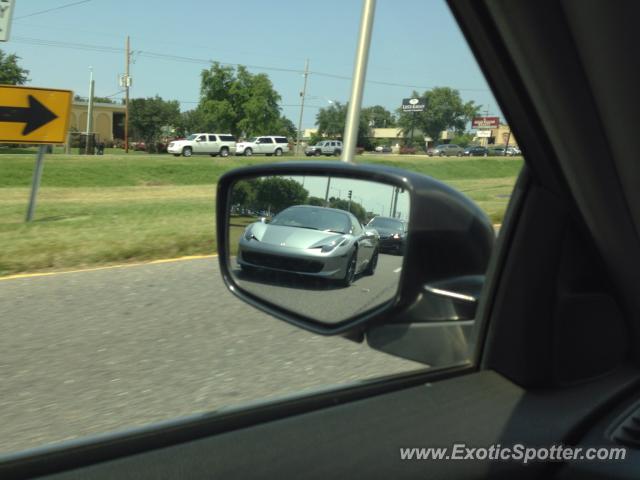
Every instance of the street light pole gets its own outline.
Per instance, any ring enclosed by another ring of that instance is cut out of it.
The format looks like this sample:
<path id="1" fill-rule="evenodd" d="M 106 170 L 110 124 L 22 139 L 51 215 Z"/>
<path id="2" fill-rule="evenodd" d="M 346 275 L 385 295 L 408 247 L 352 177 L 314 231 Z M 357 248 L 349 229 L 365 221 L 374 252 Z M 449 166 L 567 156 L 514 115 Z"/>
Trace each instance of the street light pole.
<path id="1" fill-rule="evenodd" d="M 93 77 L 93 68 L 89 66 L 90 72 L 89 95 L 88 101 L 87 120 L 86 131 L 85 154 L 89 154 L 90 150 L 90 136 L 92 132 L 93 126 L 93 113 L 94 93 L 94 89 L 95 85 Z M 93 142 L 91 142 L 91 147 L 94 147 Z"/>
<path id="2" fill-rule="evenodd" d="M 130 38 L 128 35 L 126 38 L 125 53 L 125 74 L 124 78 L 125 96 L 125 112 L 124 139 L 125 153 L 128 153 L 129 149 L 129 94 L 130 82 L 129 78 L 130 62 L 131 55 L 130 54 Z"/>
<path id="3" fill-rule="evenodd" d="M 376 0 L 363 0 L 363 6 L 360 29 L 353 76 L 351 97 L 349 102 L 343 138 L 343 143 L 342 162 L 353 163 L 355 152 L 357 145 L 357 138 L 364 85 L 366 74 L 375 10 Z"/>

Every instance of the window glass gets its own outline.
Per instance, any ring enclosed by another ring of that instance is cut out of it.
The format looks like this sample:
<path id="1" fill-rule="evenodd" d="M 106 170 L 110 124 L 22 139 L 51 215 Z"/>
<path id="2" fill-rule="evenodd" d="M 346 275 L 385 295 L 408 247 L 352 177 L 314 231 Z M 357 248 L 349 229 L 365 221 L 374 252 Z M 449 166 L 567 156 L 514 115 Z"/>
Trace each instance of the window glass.
<path id="1" fill-rule="evenodd" d="M 424 368 L 421 364 L 336 337 L 319 337 L 287 325 L 239 301 L 226 291 L 217 265 L 216 190 L 218 179 L 229 170 L 274 161 L 299 161 L 341 150 L 362 2 L 335 2 L 329 30 L 309 22 L 318 16 L 318 5 L 311 2 L 290 3 L 289 8 L 255 8 L 254 1 L 225 2 L 225 21 L 211 22 L 216 8 L 203 1 L 183 13 L 166 1 L 151 9 L 146 2 L 127 2 L 126 14 L 111 2 L 86 2 L 64 9 L 64 14 L 47 11 L 47 0 L 17 1 L 10 41 L 2 44 L 0 53 L 18 63 L 2 81 L 74 90 L 66 147 L 58 144 L 47 155 L 33 223 L 24 223 L 37 147 L 22 141 L 0 145 L 0 390 L 0 454 L 125 429 L 237 405 Z M 523 158 L 504 155 L 504 147 L 518 145 L 445 1 L 398 0 L 378 3 L 362 106 L 357 163 L 399 167 L 440 179 L 476 202 L 499 230 Z M 231 221 L 241 233 L 249 223 L 301 222 L 324 230 L 304 232 L 310 238 L 338 237 L 351 227 L 350 212 L 364 224 L 377 217 L 407 222 L 409 214 L 390 187 L 378 190 L 349 179 L 299 177 L 294 184 L 283 179 L 259 204 L 248 197 Z M 307 210 L 271 218 L 281 193 L 297 195 L 309 205 L 340 210 L 330 215 Z M 402 238 L 391 239 L 387 251 L 380 251 L 378 267 L 402 276 Z M 86 149 L 88 65 L 92 65 L 96 99 L 91 128 L 102 151 Z M 131 34 L 129 117 L 125 125 L 126 93 L 113 80 L 124 68 L 123 38 Z M 235 138 L 254 139 L 260 134 L 275 135 L 277 144 L 292 143 L 292 148 L 234 149 Z M 380 292 L 357 282 L 346 290 L 332 289 L 345 303 L 356 297 L 362 302 Z M 425 112 L 402 112 L 404 99 L 425 98 Z M 467 152 L 469 145 L 499 147 L 476 155 Z M 212 149 L 194 140 L 229 142 Z M 310 61 L 306 90 L 303 76 L 305 57 Z M 311 38 L 301 38 L 299 28 L 314 29 Z M 279 159 L 254 156 L 281 150 Z M 451 150 L 456 145 L 465 149 L 464 158 Z M 125 126 L 130 149 L 125 151 Z"/>

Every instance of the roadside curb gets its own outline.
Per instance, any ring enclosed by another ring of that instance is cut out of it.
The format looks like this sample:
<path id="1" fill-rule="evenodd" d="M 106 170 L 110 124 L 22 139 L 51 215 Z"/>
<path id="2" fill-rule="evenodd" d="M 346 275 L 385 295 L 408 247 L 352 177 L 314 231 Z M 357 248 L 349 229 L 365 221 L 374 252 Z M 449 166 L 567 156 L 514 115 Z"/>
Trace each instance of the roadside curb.
<path id="1" fill-rule="evenodd" d="M 150 260 L 150 261 L 120 264 L 97 267 L 90 267 L 83 269 L 66 270 L 51 272 L 29 273 L 17 274 L 0 277 L 0 282 L 8 280 L 31 278 L 76 273 L 125 268 L 144 266 L 158 264 L 170 263 L 193 260 L 212 258 L 216 258 L 219 254 L 211 254 L 209 255 L 199 255 L 187 256 L 165 259 Z"/>

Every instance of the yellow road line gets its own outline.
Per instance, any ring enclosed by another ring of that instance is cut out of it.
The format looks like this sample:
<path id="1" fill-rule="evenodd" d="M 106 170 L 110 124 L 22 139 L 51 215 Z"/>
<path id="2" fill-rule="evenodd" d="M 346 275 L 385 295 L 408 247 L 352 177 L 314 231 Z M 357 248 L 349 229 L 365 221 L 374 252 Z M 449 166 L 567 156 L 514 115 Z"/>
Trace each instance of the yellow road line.
<path id="1" fill-rule="evenodd" d="M 145 262 L 131 263 L 81 269 L 52 272 L 30 273 L 10 275 L 4 277 L 0 277 L 0 281 L 38 277 L 53 276 L 63 274 L 88 272 L 113 269 L 135 267 L 148 265 L 169 263 L 176 262 L 200 259 L 213 258 L 217 257 L 217 254 L 212 254 L 210 255 L 198 255 L 188 256 L 166 259 L 153 260 Z"/>

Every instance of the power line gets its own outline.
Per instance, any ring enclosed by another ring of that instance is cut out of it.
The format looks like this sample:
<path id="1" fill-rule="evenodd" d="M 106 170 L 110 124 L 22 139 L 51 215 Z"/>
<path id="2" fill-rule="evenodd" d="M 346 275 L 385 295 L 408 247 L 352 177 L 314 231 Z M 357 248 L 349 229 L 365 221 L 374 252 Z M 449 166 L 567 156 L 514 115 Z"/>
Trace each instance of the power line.
<path id="1" fill-rule="evenodd" d="M 13 40 L 17 43 L 22 43 L 37 46 L 46 46 L 104 53 L 116 53 L 120 54 L 125 50 L 116 47 L 50 40 L 16 36 Z M 143 50 L 136 50 L 134 53 L 140 57 L 152 59 L 180 62 L 185 63 L 209 65 L 215 61 L 211 60 L 162 53 Z M 216 62 L 223 66 L 242 67 L 258 70 L 284 72 L 289 73 L 304 74 L 304 71 L 299 69 L 275 67 L 258 65 L 223 62 Z M 407 84 L 374 80 L 366 80 L 366 83 L 392 87 L 412 89 L 427 90 L 434 88 L 436 86 L 430 86 L 411 84 Z M 351 81 L 351 77 L 349 76 L 317 71 L 310 71 L 309 74 L 328 78 Z M 472 92 L 490 92 L 490 90 L 485 88 L 456 88 L 454 90 Z"/>
<path id="2" fill-rule="evenodd" d="M 14 18 L 14 20 L 17 20 L 47 13 L 67 8 L 73 6 L 83 4 L 89 2 L 93 0 L 82 0 L 75 2 L 71 3 L 62 5 L 57 7 L 50 8 L 48 9 L 35 12 L 25 15 Z"/>

